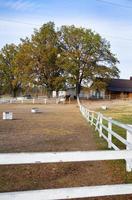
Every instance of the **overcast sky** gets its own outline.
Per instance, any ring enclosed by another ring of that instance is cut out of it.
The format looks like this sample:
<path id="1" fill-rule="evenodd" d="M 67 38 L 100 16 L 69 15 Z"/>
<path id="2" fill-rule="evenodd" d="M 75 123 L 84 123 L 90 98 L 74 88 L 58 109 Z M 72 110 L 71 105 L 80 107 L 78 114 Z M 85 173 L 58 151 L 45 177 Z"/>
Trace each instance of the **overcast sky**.
<path id="1" fill-rule="evenodd" d="M 33 32 L 34 28 L 39 28 L 43 24 L 49 21 L 54 21 L 57 27 L 64 25 L 72 25 L 81 26 L 86 28 L 90 28 L 95 31 L 99 33 L 109 41 L 110 41 L 112 50 L 117 56 L 120 62 L 118 66 L 121 72 L 120 75 L 121 78 L 129 78 L 132 74 L 132 0 L 74 0 L 5 0 L 0 0 L 0 49 L 7 43 L 14 43 L 18 44 L 20 42 L 19 38 L 25 38 L 26 36 L 30 36 Z"/>

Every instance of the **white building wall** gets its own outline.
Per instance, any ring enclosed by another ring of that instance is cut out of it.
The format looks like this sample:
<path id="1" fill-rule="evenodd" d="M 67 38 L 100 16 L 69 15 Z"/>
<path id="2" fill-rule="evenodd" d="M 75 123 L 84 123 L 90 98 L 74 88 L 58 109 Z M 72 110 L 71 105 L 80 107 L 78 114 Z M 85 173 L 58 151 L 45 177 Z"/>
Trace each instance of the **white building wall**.
<path id="1" fill-rule="evenodd" d="M 58 93 L 58 97 L 66 96 L 66 91 L 59 91 Z"/>
<path id="2" fill-rule="evenodd" d="M 55 91 L 52 92 L 52 97 L 55 98 L 57 97 L 57 92 Z"/>

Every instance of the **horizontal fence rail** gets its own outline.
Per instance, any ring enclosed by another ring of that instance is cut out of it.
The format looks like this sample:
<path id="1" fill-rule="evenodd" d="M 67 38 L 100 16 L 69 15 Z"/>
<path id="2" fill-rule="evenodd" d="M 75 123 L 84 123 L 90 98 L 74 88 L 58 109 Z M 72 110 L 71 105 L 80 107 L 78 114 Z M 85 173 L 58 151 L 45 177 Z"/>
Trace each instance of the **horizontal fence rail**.
<path id="1" fill-rule="evenodd" d="M 120 150 L 120 147 L 115 144 L 114 145 L 113 138 L 114 137 L 124 145 L 126 150 L 132 150 L 132 127 L 128 125 L 124 124 L 121 123 L 111 118 L 106 117 L 103 115 L 101 113 L 89 110 L 85 105 L 81 105 L 78 99 L 78 104 L 80 108 L 80 110 L 85 119 L 92 125 L 95 126 L 95 130 L 99 132 L 99 136 L 104 138 L 107 142 L 108 143 L 108 147 L 109 149 L 113 148 L 115 150 Z M 125 130 L 126 134 L 126 139 L 124 138 L 113 130 L 113 126 L 116 126 Z M 131 159 L 126 159 L 126 169 L 129 173 L 130 172 L 132 171 L 132 157 L 131 155 Z M 105 119 L 106 123 L 105 125 L 104 121 Z M 106 134 L 104 132 L 105 130 Z"/>
<path id="2" fill-rule="evenodd" d="M 66 100 L 67 99 L 62 97 L 54 98 L 47 98 L 49 97 L 43 98 L 44 97 L 40 98 L 39 97 L 37 98 L 31 98 L 27 99 L 29 98 L 17 97 L 19 98 L 0 98 L 0 104 L 57 104 L 61 103 L 65 104 L 67 101 L 67 103 L 71 103 L 70 98 Z"/>
<path id="3" fill-rule="evenodd" d="M 0 199 L 3 200 L 57 200 L 70 199 L 77 198 L 96 197 L 114 195 L 120 195 L 131 194 L 132 192 L 132 184 L 123 184 L 119 185 L 110 185 L 98 186 L 80 187 L 67 188 L 53 189 L 40 190 L 32 191 L 13 192 L 4 193 L 0 193 Z"/>
<path id="4" fill-rule="evenodd" d="M 132 155 L 132 149 L 131 151 L 125 150 L 116 151 L 110 150 L 105 151 L 85 151 L 67 152 L 62 152 L 44 153 L 1 153 L 0 156 L 0 165 L 18 164 L 43 163 L 48 163 L 67 162 L 73 162 L 90 161 L 109 160 L 110 160 L 131 159 Z"/>

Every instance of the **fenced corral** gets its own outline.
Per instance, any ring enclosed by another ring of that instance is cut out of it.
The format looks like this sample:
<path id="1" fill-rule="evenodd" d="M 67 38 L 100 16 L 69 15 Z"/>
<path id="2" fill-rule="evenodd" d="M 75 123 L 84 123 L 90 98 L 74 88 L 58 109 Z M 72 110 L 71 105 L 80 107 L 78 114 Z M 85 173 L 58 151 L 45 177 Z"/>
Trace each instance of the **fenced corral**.
<path id="1" fill-rule="evenodd" d="M 103 160 L 105 165 L 105 160 L 125 160 L 130 161 L 132 157 L 132 150 L 130 150 L 131 145 L 129 141 L 124 145 L 129 145 L 129 149 L 122 150 L 118 150 L 94 151 L 81 151 L 63 152 L 43 153 L 45 152 L 35 153 L 0 153 L 0 165 L 25 164 L 30 164 L 51 163 L 74 162 L 81 162 L 94 161 L 98 161 Z M 63 186 L 59 186 L 59 189 L 50 189 L 30 191 L 12 192 L 0 193 L 0 199 L 5 200 L 15 200 L 13 199 L 20 200 L 29 199 L 39 200 L 43 199 L 45 200 L 70 199 L 77 198 L 96 197 L 110 195 L 123 195 L 132 194 L 132 184 L 128 184 L 116 185 L 111 185 L 111 183 L 105 182 L 106 185 L 101 185 L 101 182 L 98 186 L 80 187 L 71 187 L 71 185 L 66 188 L 60 188 Z M 94 114 L 90 113 L 90 120 L 87 120 L 91 123 L 94 124 L 98 131 L 100 131 L 100 123 L 97 124 L 97 121 L 101 122 L 99 117 L 95 112 Z M 85 117 L 86 107 L 79 104 L 81 111 Z M 106 135 L 102 127 L 102 134 Z M 108 129 L 108 124 L 104 124 Z M 131 128 L 129 128 L 128 131 L 131 132 Z M 97 119 L 92 119 L 93 116 Z M 101 123 L 104 123 L 103 119 Z M 68 172 L 70 174 L 70 168 Z M 36 115 L 39 117 L 41 115 Z M 85 138 L 88 136 L 86 134 Z M 75 138 L 71 141 L 73 142 Z M 78 163 L 79 165 L 82 163 Z M 82 175 L 80 171 L 81 177 Z M 87 130 L 87 123 L 86 126 Z M 80 186 L 81 184 L 77 185 Z M 113 133 L 114 132 L 112 128 Z M 59 106 L 62 107 L 64 106 Z M 113 139 L 112 142 L 113 144 Z M 92 169 L 94 172 L 93 168 Z"/>

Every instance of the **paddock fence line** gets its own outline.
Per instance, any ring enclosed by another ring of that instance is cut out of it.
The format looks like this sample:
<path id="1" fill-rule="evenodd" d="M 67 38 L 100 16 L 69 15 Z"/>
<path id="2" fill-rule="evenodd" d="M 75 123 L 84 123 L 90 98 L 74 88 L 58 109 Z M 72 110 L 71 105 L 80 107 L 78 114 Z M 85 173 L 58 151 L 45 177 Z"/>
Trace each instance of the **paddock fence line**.
<path id="1" fill-rule="evenodd" d="M 102 114 L 98 112 L 93 111 L 88 109 L 86 105 L 82 105 L 78 99 L 78 106 L 79 104 L 80 111 L 85 119 L 93 126 L 95 127 L 95 131 L 98 131 L 100 137 L 105 138 L 103 139 L 107 142 L 108 146 L 109 149 L 120 150 L 121 150 L 120 145 L 116 145 L 113 140 L 117 140 L 116 144 L 117 143 L 123 144 L 122 145 L 122 147 L 123 149 L 132 150 L 132 125 L 128 125 L 124 124 L 112 119 L 112 118 L 107 117 Z M 126 159 L 126 170 L 127 172 L 131 172 L 132 170 L 132 156 L 131 159 Z M 123 137 L 114 130 L 113 131 L 113 127 L 117 127 L 121 129 L 121 130 L 125 132 L 125 138 Z"/>
<path id="2" fill-rule="evenodd" d="M 27 98 L 19 97 L 17 98 L 0 98 L 0 104 L 58 104 L 62 103 L 63 104 L 68 103 L 70 104 L 71 102 L 70 97 L 67 101 L 66 98 L 62 97 L 55 98 L 41 97 L 34 97 L 29 99 Z"/>
<path id="3" fill-rule="evenodd" d="M 103 137 L 108 143 L 108 147 L 115 150 L 95 151 L 86 151 L 64 152 L 48 152 L 46 153 L 42 152 L 36 153 L 32 152 L 28 153 L 0 153 L 0 165 L 25 164 L 43 163 L 74 162 L 94 161 L 103 160 L 103 161 L 108 160 L 122 160 L 122 159 L 127 161 L 127 165 L 126 170 L 131 172 L 132 166 L 131 164 L 132 160 L 132 143 L 131 145 L 132 128 L 128 126 L 107 118 L 108 126 L 103 125 L 103 115 L 89 110 L 84 106 L 80 104 L 79 99 L 78 102 L 79 106 L 82 114 L 91 124 L 95 126 L 95 128 L 99 133 L 100 137 Z M 24 199 L 33 200 L 56 200 L 69 199 L 78 198 L 95 197 L 117 195 L 123 195 L 132 194 L 132 184 L 120 184 L 116 185 L 104 185 L 94 186 L 82 187 L 60 188 L 56 189 L 34 190 L 28 191 L 8 192 L 4 192 L 0 193 L 0 199 L 3 200 L 26 200 Z M 112 130 L 112 125 L 114 124 L 118 125 L 122 128 L 126 130 L 128 139 L 125 139 Z M 116 137 L 119 140 L 126 146 L 127 149 L 121 150 L 114 144 L 112 140 L 112 136 Z M 108 133 L 108 137 L 102 132 L 104 128 Z"/>
<path id="4" fill-rule="evenodd" d="M 57 103 L 57 100 L 54 98 L 47 98 L 45 97 L 41 98 L 43 97 L 39 98 L 41 97 L 28 99 L 25 98 L 20 97 L 16 98 L 0 98 L 0 104 L 53 104 Z"/>

